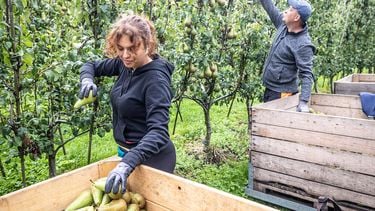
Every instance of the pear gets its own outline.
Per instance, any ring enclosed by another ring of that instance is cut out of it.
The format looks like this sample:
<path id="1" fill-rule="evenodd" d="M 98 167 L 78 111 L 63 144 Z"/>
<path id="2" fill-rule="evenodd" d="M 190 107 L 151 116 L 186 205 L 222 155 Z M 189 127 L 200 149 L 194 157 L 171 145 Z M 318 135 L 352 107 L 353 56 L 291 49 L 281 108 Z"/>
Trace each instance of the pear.
<path id="1" fill-rule="evenodd" d="M 120 187 L 118 193 L 114 194 L 115 193 L 111 192 L 108 194 L 110 198 L 116 200 L 122 198 L 123 193 L 122 195 L 121 190 L 122 189 L 120 185 Z"/>
<path id="2" fill-rule="evenodd" d="M 98 189 L 104 192 L 105 188 L 105 184 L 106 184 L 107 177 L 103 177 L 98 179 L 94 182 L 93 181 L 93 185 Z"/>
<path id="3" fill-rule="evenodd" d="M 95 211 L 95 210 L 94 206 L 88 206 L 81 208 L 74 211 Z"/>
<path id="4" fill-rule="evenodd" d="M 100 206 L 105 205 L 111 202 L 112 199 L 110 198 L 108 194 L 104 194 L 103 197 L 102 201 L 101 202 Z"/>
<path id="5" fill-rule="evenodd" d="M 144 207 L 146 202 L 145 203 L 145 199 L 141 194 L 137 193 L 135 193 L 132 195 L 131 202 L 132 204 L 136 204 L 141 208 L 143 208 Z"/>
<path id="6" fill-rule="evenodd" d="M 103 198 L 104 192 L 96 187 L 93 183 L 91 186 L 91 190 L 95 206 L 96 205 L 100 205 Z"/>
<path id="7" fill-rule="evenodd" d="M 80 195 L 72 202 L 71 202 L 65 210 L 66 211 L 76 210 L 77 209 L 92 205 L 93 201 L 93 197 L 90 189 L 87 189 L 80 193 Z"/>
<path id="8" fill-rule="evenodd" d="M 122 197 L 126 202 L 128 205 L 131 201 L 131 197 L 132 199 L 131 193 L 128 191 L 126 191 L 123 195 Z"/>
<path id="9" fill-rule="evenodd" d="M 92 90 L 90 90 L 89 95 L 87 98 L 80 99 L 74 104 L 74 108 L 77 109 L 84 105 L 94 102 L 96 99 L 96 97 L 93 97 L 93 93 Z"/>
<path id="10" fill-rule="evenodd" d="M 140 211 L 140 208 L 138 204 L 135 204 L 133 203 L 129 205 L 127 209 L 127 211 Z"/>
<path id="11" fill-rule="evenodd" d="M 124 199 L 116 199 L 118 200 L 113 200 L 109 203 L 105 205 L 102 205 L 96 209 L 99 211 L 126 211 L 127 209 L 127 205 Z"/>

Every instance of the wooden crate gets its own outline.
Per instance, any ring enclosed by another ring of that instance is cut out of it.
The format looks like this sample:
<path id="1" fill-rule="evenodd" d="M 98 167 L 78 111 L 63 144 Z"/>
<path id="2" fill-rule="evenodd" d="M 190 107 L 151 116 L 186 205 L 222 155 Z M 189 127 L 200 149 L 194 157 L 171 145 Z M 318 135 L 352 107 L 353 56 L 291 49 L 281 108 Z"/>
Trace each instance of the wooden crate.
<path id="1" fill-rule="evenodd" d="M 319 196 L 327 196 L 332 197 L 339 202 L 345 210 L 375 210 L 375 121 L 368 119 L 362 112 L 359 96 L 351 95 L 312 94 L 310 107 L 321 114 L 295 112 L 298 101 L 298 95 L 261 104 L 252 108 L 251 148 L 250 152 L 252 173 L 251 171 L 253 189 L 263 193 L 283 195 L 287 198 L 300 200 L 302 202 L 310 202 L 309 206 L 313 206 Z"/>
<path id="2" fill-rule="evenodd" d="M 334 93 L 337 94 L 357 95 L 361 92 L 368 92 L 375 93 L 375 74 L 353 74 L 334 82 Z"/>
<path id="3" fill-rule="evenodd" d="M 174 210 L 178 211 L 221 210 L 247 210 L 275 210 L 275 209 L 219 190 L 170 174 L 156 170 L 146 166 L 138 166 L 131 175 L 128 181 L 128 188 L 143 195 L 146 199 L 146 209 L 149 211 L 161 211 Z M 82 191 L 90 187 L 90 179 L 95 180 L 99 178 L 107 176 L 108 172 L 118 163 L 119 159 L 107 159 L 73 171 L 42 182 L 0 197 L 0 211 L 39 210 L 46 210 L 50 211 L 57 210 L 62 210 Z"/>

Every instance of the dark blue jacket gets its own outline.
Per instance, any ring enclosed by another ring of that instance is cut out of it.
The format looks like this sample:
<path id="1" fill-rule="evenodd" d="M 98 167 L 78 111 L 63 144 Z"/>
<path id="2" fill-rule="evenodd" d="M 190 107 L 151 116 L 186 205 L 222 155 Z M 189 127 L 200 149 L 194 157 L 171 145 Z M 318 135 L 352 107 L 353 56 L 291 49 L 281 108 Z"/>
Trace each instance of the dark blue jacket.
<path id="1" fill-rule="evenodd" d="M 171 89 L 171 75 L 175 67 L 167 61 L 156 55 L 151 62 L 135 70 L 127 68 L 119 58 L 109 59 L 93 62 L 88 62 L 82 66 L 80 75 L 81 79 L 86 78 L 91 78 L 103 76 L 118 76 L 117 80 L 114 85 L 111 92 L 111 102 L 113 113 L 113 132 L 115 141 L 120 145 L 131 149 L 123 158 L 123 161 L 134 167 L 161 151 L 170 140 L 168 131 L 169 115 L 169 111 L 172 96 Z"/>

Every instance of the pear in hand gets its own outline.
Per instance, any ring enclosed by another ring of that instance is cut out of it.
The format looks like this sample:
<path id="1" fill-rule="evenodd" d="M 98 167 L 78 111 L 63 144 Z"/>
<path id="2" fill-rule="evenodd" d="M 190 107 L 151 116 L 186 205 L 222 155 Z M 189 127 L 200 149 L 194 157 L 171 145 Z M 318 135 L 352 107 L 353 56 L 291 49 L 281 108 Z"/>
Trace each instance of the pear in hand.
<path id="1" fill-rule="evenodd" d="M 94 102 L 96 99 L 96 97 L 93 97 L 93 93 L 92 90 L 90 90 L 89 95 L 89 96 L 82 99 L 80 99 L 74 104 L 74 108 L 77 109 L 84 105 Z"/>

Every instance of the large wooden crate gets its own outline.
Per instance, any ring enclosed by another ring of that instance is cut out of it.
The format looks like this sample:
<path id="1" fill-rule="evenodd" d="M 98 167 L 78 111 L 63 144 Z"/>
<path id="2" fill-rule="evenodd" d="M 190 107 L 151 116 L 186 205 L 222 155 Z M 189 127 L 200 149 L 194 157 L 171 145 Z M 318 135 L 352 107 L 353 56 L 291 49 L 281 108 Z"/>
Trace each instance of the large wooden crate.
<path id="1" fill-rule="evenodd" d="M 375 74 L 352 74 L 334 82 L 334 93 L 337 94 L 357 95 L 361 92 L 368 92 L 375 93 Z"/>
<path id="2" fill-rule="evenodd" d="M 146 209 L 149 211 L 159 211 L 174 210 L 178 211 L 221 210 L 235 210 L 240 211 L 257 210 L 276 210 L 270 207 L 227 193 L 195 182 L 142 165 L 136 168 L 128 180 L 128 188 L 143 195 L 146 199 Z M 25 210 L 31 211 L 36 210 L 46 210 L 50 211 L 57 210 L 62 210 L 82 191 L 90 187 L 90 179 L 95 180 L 99 178 L 107 176 L 108 172 L 115 167 L 119 160 L 117 159 L 110 159 L 101 161 L 42 182 L 9 194 L 0 197 L 0 211 L 8 211 L 12 210 L 16 211 Z"/>
<path id="3" fill-rule="evenodd" d="M 325 196 L 332 197 L 340 203 L 345 210 L 375 210 L 375 121 L 369 119 L 363 114 L 359 97 L 354 95 L 312 94 L 310 107 L 320 114 L 295 112 L 298 101 L 298 95 L 261 104 L 252 108 L 251 148 L 250 152 L 251 160 L 251 180 L 252 188 L 258 192 L 277 195 L 284 199 L 296 200 L 309 206 L 313 207 L 319 196 Z"/>

